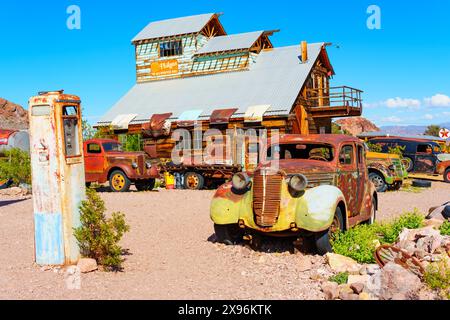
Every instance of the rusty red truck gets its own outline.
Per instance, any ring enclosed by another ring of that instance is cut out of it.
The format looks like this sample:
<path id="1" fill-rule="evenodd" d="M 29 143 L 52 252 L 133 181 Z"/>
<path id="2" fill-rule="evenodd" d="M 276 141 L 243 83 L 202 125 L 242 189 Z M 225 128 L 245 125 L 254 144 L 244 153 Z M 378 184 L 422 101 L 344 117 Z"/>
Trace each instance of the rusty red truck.
<path id="1" fill-rule="evenodd" d="M 102 184 L 108 182 L 111 190 L 114 192 L 125 192 L 129 191 L 132 184 L 135 185 L 138 191 L 150 191 L 154 189 L 156 179 L 160 177 L 158 168 L 151 160 L 145 152 L 124 152 L 120 143 L 116 140 L 104 139 L 92 139 L 84 142 L 86 184 L 97 183 Z"/>

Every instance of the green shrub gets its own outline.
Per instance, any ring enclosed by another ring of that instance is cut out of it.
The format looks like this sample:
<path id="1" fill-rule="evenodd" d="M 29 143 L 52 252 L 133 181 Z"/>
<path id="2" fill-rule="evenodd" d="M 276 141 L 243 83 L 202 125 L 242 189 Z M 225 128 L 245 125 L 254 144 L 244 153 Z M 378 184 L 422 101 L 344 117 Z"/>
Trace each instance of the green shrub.
<path id="1" fill-rule="evenodd" d="M 139 134 L 133 134 L 131 135 L 119 135 L 119 141 L 122 143 L 124 152 L 125 151 L 130 152 L 142 151 L 143 149 L 143 143 L 142 136 Z"/>
<path id="2" fill-rule="evenodd" d="M 450 298 L 450 266 L 448 262 L 448 257 L 444 257 L 440 262 L 433 263 L 428 266 L 426 271 L 424 275 L 424 280 L 427 285 L 431 288 L 437 290 L 441 290 L 444 295 L 448 298 Z"/>
<path id="3" fill-rule="evenodd" d="M 403 147 L 398 145 L 394 147 L 388 147 L 388 153 L 391 154 L 399 155 L 402 159 L 403 157 L 403 155 L 406 149 L 406 146 Z"/>
<path id="4" fill-rule="evenodd" d="M 418 229 L 424 226 L 424 220 L 425 220 L 424 216 L 420 214 L 417 210 L 411 213 L 407 213 L 403 215 L 399 218 L 390 223 L 380 225 L 377 230 L 382 234 L 381 243 L 392 244 L 396 242 L 401 232 L 405 229 Z"/>
<path id="5" fill-rule="evenodd" d="M 377 233 L 377 228 L 373 225 L 360 225 L 345 231 L 347 232 L 338 233 L 332 243 L 334 252 L 351 258 L 361 263 L 375 263 L 374 254 L 379 237 Z"/>
<path id="6" fill-rule="evenodd" d="M 349 273 L 347 272 L 342 272 L 337 274 L 333 276 L 332 276 L 328 279 L 330 282 L 334 282 L 340 285 L 345 284 L 347 284 L 349 276 Z"/>
<path id="7" fill-rule="evenodd" d="M 369 142 L 367 142 L 367 145 L 370 151 L 372 152 L 381 153 L 382 151 L 382 146 L 380 144 L 376 144 Z"/>
<path id="8" fill-rule="evenodd" d="M 399 218 L 388 223 L 368 225 L 359 225 L 344 232 L 338 233 L 332 241 L 332 246 L 334 252 L 351 258 L 360 263 L 375 263 L 374 253 L 379 243 L 392 244 L 396 242 L 400 234 L 405 228 L 410 229 L 417 229 L 423 227 L 424 217 L 417 210 L 413 212 L 405 214 Z"/>
<path id="9" fill-rule="evenodd" d="M 30 155 L 26 152 L 19 149 L 12 149 L 5 152 L 5 157 L 0 159 L 0 179 L 12 179 L 15 185 L 22 183 L 31 184 L 31 164 Z"/>
<path id="10" fill-rule="evenodd" d="M 440 228 L 441 235 L 448 236 L 450 236 L 450 221 L 445 221 Z"/>
<path id="11" fill-rule="evenodd" d="M 106 209 L 103 201 L 94 189 L 87 189 L 87 200 L 82 202 L 80 209 L 81 213 L 81 226 L 74 230 L 74 234 L 80 246 L 81 254 L 85 257 L 96 259 L 99 264 L 104 266 L 109 271 L 114 271 L 121 270 L 121 266 L 123 262 L 122 255 L 123 250 L 118 244 L 124 234 L 130 230 L 130 227 L 126 224 L 124 215 L 120 213 L 114 213 L 110 219 L 106 219 L 105 214 Z"/>

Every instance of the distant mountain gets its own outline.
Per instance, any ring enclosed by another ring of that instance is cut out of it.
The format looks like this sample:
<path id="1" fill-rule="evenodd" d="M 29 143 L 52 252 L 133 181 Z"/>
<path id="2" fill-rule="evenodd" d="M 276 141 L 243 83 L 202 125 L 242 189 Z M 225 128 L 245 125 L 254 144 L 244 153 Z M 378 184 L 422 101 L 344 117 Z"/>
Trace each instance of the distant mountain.
<path id="1" fill-rule="evenodd" d="M 410 125 L 406 126 L 383 126 L 379 129 L 384 132 L 390 134 L 414 135 L 423 135 L 427 128 L 427 126 L 415 125 Z M 443 123 L 439 125 L 443 128 L 450 128 L 450 123 Z"/>
<path id="2" fill-rule="evenodd" d="M 21 130 L 28 129 L 28 115 L 27 111 L 23 109 L 20 105 L 15 104 L 4 99 L 0 98 L 0 129 Z"/>
<path id="3" fill-rule="evenodd" d="M 362 117 L 353 117 L 349 118 L 345 118 L 341 119 L 335 121 L 335 123 L 341 127 L 341 130 L 347 131 L 353 135 L 358 135 L 362 133 L 380 131 L 380 129 L 373 123 L 367 119 Z"/>

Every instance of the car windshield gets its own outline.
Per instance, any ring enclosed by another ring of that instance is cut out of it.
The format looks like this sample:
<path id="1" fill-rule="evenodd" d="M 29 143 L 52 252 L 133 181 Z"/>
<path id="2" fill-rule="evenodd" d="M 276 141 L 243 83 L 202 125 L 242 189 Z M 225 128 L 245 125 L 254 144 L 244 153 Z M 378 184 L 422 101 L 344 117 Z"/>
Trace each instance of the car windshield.
<path id="1" fill-rule="evenodd" d="M 120 143 L 112 142 L 106 142 L 108 143 L 103 143 L 103 147 L 105 152 L 119 152 L 123 151 L 122 145 Z"/>
<path id="2" fill-rule="evenodd" d="M 268 161 L 281 160 L 300 159 L 307 160 L 322 161 L 329 162 L 333 161 L 335 156 L 333 147 L 329 145 L 325 144 L 302 143 L 300 144 L 284 144 L 271 146 L 268 150 L 267 157 Z"/>

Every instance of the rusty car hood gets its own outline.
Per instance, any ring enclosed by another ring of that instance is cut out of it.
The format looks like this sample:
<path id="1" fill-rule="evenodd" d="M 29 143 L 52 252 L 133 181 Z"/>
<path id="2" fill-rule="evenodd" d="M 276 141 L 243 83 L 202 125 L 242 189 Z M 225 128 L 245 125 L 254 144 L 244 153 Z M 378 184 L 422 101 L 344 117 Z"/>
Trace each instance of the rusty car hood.
<path id="1" fill-rule="evenodd" d="M 120 158 L 135 158 L 142 155 L 146 157 L 146 153 L 144 152 L 126 152 L 114 151 L 112 152 L 107 152 L 105 153 L 107 157 Z"/>

